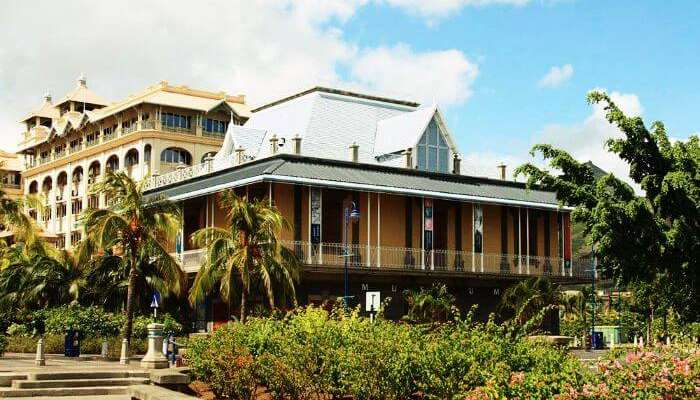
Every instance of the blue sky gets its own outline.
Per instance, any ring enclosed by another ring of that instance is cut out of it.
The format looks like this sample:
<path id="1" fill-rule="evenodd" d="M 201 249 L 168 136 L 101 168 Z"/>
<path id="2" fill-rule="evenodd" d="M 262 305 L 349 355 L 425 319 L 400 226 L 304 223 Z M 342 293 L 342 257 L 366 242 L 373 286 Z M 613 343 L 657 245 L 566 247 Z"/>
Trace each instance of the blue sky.
<path id="1" fill-rule="evenodd" d="M 479 74 L 473 85 L 474 95 L 462 104 L 449 107 L 446 114 L 453 133 L 458 137 L 463 150 L 490 151 L 521 154 L 524 144 L 531 144 L 545 125 L 556 123 L 571 124 L 583 120 L 591 112 L 585 101 L 585 93 L 594 87 L 638 95 L 646 120 L 657 119 L 664 121 L 670 134 L 680 138 L 698 130 L 698 107 L 700 103 L 700 25 L 700 1 L 587 1 L 581 0 L 530 4 L 522 6 L 500 5 L 464 8 L 431 24 L 419 16 L 407 15 L 404 10 L 385 6 L 363 8 L 349 20 L 344 34 L 368 46 L 387 46 L 398 41 L 408 43 L 415 49 L 458 48 L 479 65 Z M 574 72 L 569 80 L 554 88 L 542 88 L 537 84 L 551 66 L 572 65 Z"/>
<path id="2" fill-rule="evenodd" d="M 319 84 L 439 104 L 458 143 L 468 173 L 492 174 L 501 160 L 512 167 L 528 159 L 527 152 L 533 143 L 550 142 L 571 151 L 577 158 L 592 160 L 604 168 L 624 176 L 626 167 L 603 149 L 604 139 L 621 134 L 606 123 L 600 109 L 586 105 L 585 94 L 593 88 L 605 88 L 625 110 L 648 120 L 663 120 L 672 137 L 683 138 L 700 130 L 695 111 L 700 103 L 700 26 L 700 1 L 560 0 L 215 0 L 200 2 L 174 0 L 93 2 L 89 0 L 7 0 L 0 21 L 0 135 L 6 138 L 0 146 L 11 150 L 20 138 L 21 128 L 16 121 L 39 104 L 45 91 L 59 98 L 74 86 L 76 77 L 85 72 L 89 87 L 108 100 L 117 100 L 161 80 L 198 88 L 246 94 L 251 104 L 260 104 Z"/>

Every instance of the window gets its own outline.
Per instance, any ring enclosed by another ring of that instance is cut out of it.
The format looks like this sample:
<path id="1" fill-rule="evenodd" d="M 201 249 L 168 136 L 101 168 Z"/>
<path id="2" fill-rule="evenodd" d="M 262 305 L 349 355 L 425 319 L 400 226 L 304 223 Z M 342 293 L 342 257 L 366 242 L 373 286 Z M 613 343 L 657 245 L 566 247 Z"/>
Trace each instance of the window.
<path id="1" fill-rule="evenodd" d="M 434 118 L 429 124 L 419 142 L 417 146 L 417 168 L 420 170 L 425 170 L 433 172 L 438 172 L 447 173 L 449 170 L 449 164 L 450 154 L 449 147 L 442 132 L 440 130 Z"/>
<path id="2" fill-rule="evenodd" d="M 191 116 L 188 116 L 171 113 L 161 113 L 161 122 L 164 127 L 191 129 Z"/>
<path id="3" fill-rule="evenodd" d="M 177 148 L 166 148 L 161 154 L 161 162 L 182 164 L 191 165 L 192 163 L 192 158 L 189 152 L 183 149 Z"/>
<path id="4" fill-rule="evenodd" d="M 228 122 L 218 120 L 209 118 L 205 118 L 202 122 L 202 127 L 204 131 L 216 133 L 225 133 L 227 128 Z"/>

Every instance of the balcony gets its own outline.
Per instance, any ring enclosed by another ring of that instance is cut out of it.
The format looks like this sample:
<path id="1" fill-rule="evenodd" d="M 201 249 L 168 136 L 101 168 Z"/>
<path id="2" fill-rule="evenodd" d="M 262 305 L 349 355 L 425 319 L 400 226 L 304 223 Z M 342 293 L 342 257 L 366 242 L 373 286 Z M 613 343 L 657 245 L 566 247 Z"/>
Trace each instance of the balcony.
<path id="1" fill-rule="evenodd" d="M 211 161 L 182 168 L 160 175 L 156 175 L 149 177 L 144 187 L 144 190 L 150 190 L 176 183 L 193 178 L 194 177 L 206 175 L 214 171 L 229 168 L 235 165 L 233 161 L 234 159 L 234 154 L 228 157 L 219 159 L 215 159 Z"/>
<path id="2" fill-rule="evenodd" d="M 155 121 L 153 120 L 144 120 L 146 121 L 141 121 L 141 129 L 145 130 L 150 129 L 155 129 Z"/>
<path id="3" fill-rule="evenodd" d="M 224 139 L 226 134 L 225 132 L 221 132 L 209 131 L 203 128 L 202 132 L 202 136 L 205 137 L 215 138 L 220 139 Z"/>
<path id="4" fill-rule="evenodd" d="M 163 124 L 162 125 L 162 130 L 171 132 L 182 133 L 191 135 L 195 135 L 195 131 L 194 127 L 184 127 L 170 126 Z"/>
<path id="5" fill-rule="evenodd" d="M 557 257 L 522 256 L 507 254 L 481 254 L 464 251 L 444 250 L 426 251 L 418 248 L 380 247 L 354 244 L 348 246 L 349 256 L 345 256 L 345 246 L 340 243 L 330 243 L 312 244 L 308 242 L 284 242 L 283 244 L 294 251 L 297 257 L 306 267 L 310 267 L 313 271 L 334 270 L 342 270 L 346 258 L 350 269 L 378 272 L 435 273 L 469 276 L 498 277 L 516 277 L 549 276 L 554 278 L 584 280 L 590 278 L 590 259 L 576 259 L 571 261 L 570 266 L 565 266 L 563 258 Z M 205 257 L 206 249 L 196 249 L 170 254 L 178 261 L 185 272 L 193 273 L 198 270 Z"/>
<path id="6" fill-rule="evenodd" d="M 138 126 L 137 124 L 133 124 L 129 126 L 122 127 L 122 135 L 126 135 L 134 132 L 138 130 Z"/>

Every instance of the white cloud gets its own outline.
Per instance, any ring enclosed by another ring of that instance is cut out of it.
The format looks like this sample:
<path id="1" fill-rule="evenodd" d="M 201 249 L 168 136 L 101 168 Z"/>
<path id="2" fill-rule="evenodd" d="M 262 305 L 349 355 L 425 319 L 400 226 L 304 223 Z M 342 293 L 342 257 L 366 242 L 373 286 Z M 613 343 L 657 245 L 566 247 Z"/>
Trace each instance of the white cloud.
<path id="1" fill-rule="evenodd" d="M 567 64 L 562 66 L 555 66 L 551 67 L 547 74 L 543 77 L 542 77 L 538 83 L 538 86 L 546 88 L 555 88 L 566 82 L 573 76 L 574 70 L 573 66 L 571 64 Z"/>
<path id="2" fill-rule="evenodd" d="M 375 48 L 362 47 L 343 36 L 342 27 L 369 0 L 332 0 L 319 2 L 311 0 L 225 0 L 204 2 L 127 0 L 118 2 L 97 2 L 86 0 L 66 2 L 15 1 L 4 2 L 0 20 L 0 102 L 0 130 L 5 140 L 0 146 L 7 148 L 19 140 L 22 127 L 15 122 L 41 102 L 41 97 L 48 89 L 56 99 L 72 88 L 78 75 L 85 71 L 89 87 L 107 99 L 116 100 L 161 80 L 206 89 L 246 94 L 250 104 L 257 104 L 315 85 L 348 86 L 360 90 L 380 91 L 423 100 L 435 98 L 445 106 L 460 103 L 469 97 L 478 68 L 458 50 L 415 51 L 404 45 Z M 410 78 L 399 82 L 395 76 Z M 341 71 L 349 71 L 347 78 Z"/>
<path id="3" fill-rule="evenodd" d="M 451 105 L 463 102 L 472 95 L 472 85 L 478 74 L 478 66 L 467 59 L 463 53 L 457 50 L 431 51 L 417 54 L 406 45 L 400 44 L 390 48 L 381 48 L 371 49 L 361 52 L 352 65 L 351 74 L 354 80 L 365 86 L 370 87 L 388 96 L 405 97 L 415 96 L 415 99 L 423 103 L 430 103 L 434 101 L 442 105 Z"/>
<path id="4" fill-rule="evenodd" d="M 444 18 L 451 14 L 469 6 L 509 5 L 516 6 L 520 6 L 528 4 L 531 0 L 384 0 L 389 5 L 400 8 L 410 14 L 417 15 L 421 17 L 427 18 L 429 22 L 433 22 L 439 19 Z"/>
<path id="5" fill-rule="evenodd" d="M 611 138 L 621 138 L 625 135 L 615 126 L 608 122 L 605 117 L 605 109 L 599 104 L 593 106 L 592 112 L 584 121 L 568 125 L 554 124 L 545 127 L 535 142 L 540 143 L 550 143 L 567 151 L 580 161 L 591 161 L 602 169 L 613 173 L 619 178 L 631 184 L 639 192 L 639 186 L 633 183 L 629 177 L 629 166 L 615 154 L 608 151 L 605 142 Z M 638 97 L 634 94 L 625 94 L 617 92 L 611 92 L 610 97 L 627 116 L 639 116 L 644 112 Z"/>

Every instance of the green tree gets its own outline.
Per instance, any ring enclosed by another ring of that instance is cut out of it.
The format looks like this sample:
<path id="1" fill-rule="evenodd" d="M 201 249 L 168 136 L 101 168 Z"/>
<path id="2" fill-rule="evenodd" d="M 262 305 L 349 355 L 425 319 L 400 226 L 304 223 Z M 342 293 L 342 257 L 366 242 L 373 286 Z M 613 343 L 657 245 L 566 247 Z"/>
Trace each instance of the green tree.
<path id="1" fill-rule="evenodd" d="M 131 340 L 137 283 L 143 272 L 141 265 L 147 263 L 160 272 L 164 283 L 173 293 L 180 294 L 185 284 L 183 272 L 165 247 L 166 243 L 174 238 L 180 228 L 180 208 L 172 202 L 159 199 L 150 200 L 144 197 L 143 188 L 145 181 L 136 182 L 123 172 L 108 171 L 102 180 L 95 185 L 93 191 L 105 194 L 111 205 L 106 209 L 88 209 L 83 220 L 88 240 L 104 253 L 114 252 L 122 257 L 129 269 L 126 303 L 126 319 L 124 333 L 127 342 Z"/>
<path id="2" fill-rule="evenodd" d="M 537 185 L 555 191 L 562 202 L 575 207 L 573 219 L 584 223 L 589 243 L 595 245 L 601 271 L 604 275 L 615 279 L 620 286 L 643 284 L 652 285 L 652 290 L 669 289 L 665 292 L 675 294 L 669 298 L 674 308 L 686 320 L 697 320 L 700 316 L 700 297 L 698 281 L 700 271 L 700 199 L 700 142 L 695 134 L 686 140 L 670 141 L 661 122 L 655 122 L 648 129 L 640 117 L 627 117 L 605 93 L 593 92 L 588 95 L 589 103 L 603 105 L 608 121 L 619 128 L 624 136 L 606 141 L 608 150 L 616 154 L 630 166 L 630 177 L 645 193 L 637 196 L 632 188 L 611 174 L 596 179 L 590 166 L 580 163 L 564 151 L 545 144 L 533 146 L 532 153 L 540 152 L 557 174 L 528 163 L 517 168 L 516 175 L 526 175 L 529 185 Z"/>
<path id="3" fill-rule="evenodd" d="M 455 297 L 449 293 L 447 286 L 443 284 L 435 283 L 429 289 L 420 288 L 420 290 L 405 290 L 404 295 L 409 306 L 409 310 L 405 318 L 409 322 L 419 323 L 445 322 L 459 315 L 458 310 L 455 305 Z"/>
<path id="4" fill-rule="evenodd" d="M 274 206 L 269 205 L 267 200 L 257 201 L 250 201 L 245 197 L 239 197 L 232 191 L 225 191 L 221 197 L 221 203 L 228 211 L 226 228 L 208 227 L 199 230 L 192 235 L 195 245 L 207 248 L 207 253 L 204 261 L 194 280 L 189 297 L 191 304 L 201 303 L 212 290 L 217 288 L 222 299 L 230 307 L 236 293 L 240 292 L 240 320 L 245 323 L 247 302 L 252 288 L 257 286 L 261 288 L 269 303 L 270 309 L 275 310 L 275 298 L 279 297 L 285 301 L 288 295 L 296 304 L 295 283 L 299 280 L 300 264 L 293 252 L 279 241 L 279 235 L 283 229 L 290 229 L 289 223 Z"/>
<path id="5" fill-rule="evenodd" d="M 524 326 L 527 322 L 531 320 L 541 311 L 555 306 L 559 306 L 563 304 L 563 296 L 559 286 L 546 277 L 533 277 L 522 281 L 506 289 L 503 294 L 499 308 L 500 311 L 503 316 L 512 316 L 512 318 L 517 325 Z"/>

